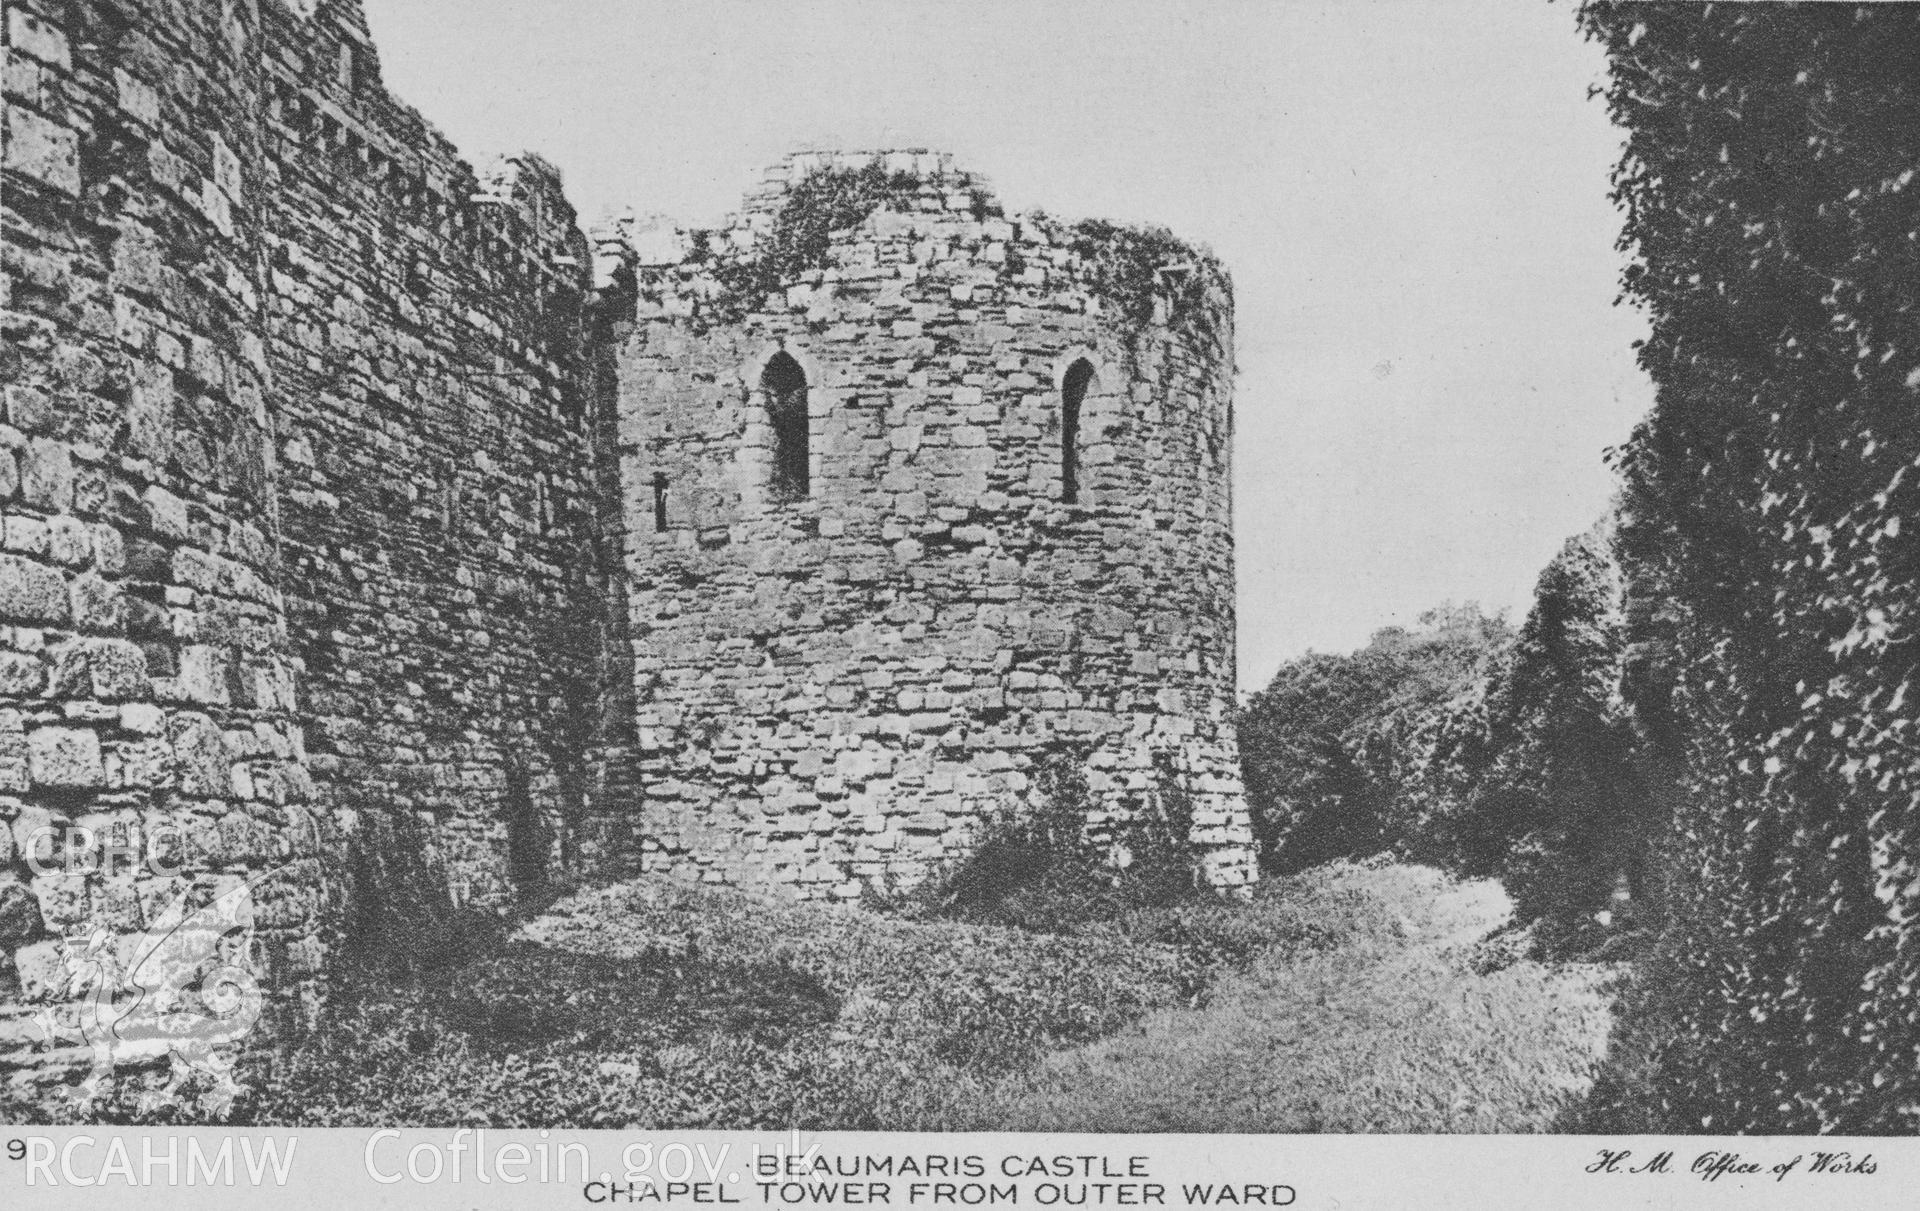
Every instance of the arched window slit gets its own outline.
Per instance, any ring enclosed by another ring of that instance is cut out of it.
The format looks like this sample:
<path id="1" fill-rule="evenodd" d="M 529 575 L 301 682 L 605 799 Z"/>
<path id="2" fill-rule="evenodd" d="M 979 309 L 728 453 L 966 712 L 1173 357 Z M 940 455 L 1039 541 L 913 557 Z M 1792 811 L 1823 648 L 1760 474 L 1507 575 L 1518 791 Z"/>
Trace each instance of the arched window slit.
<path id="1" fill-rule="evenodd" d="M 808 405 L 808 385 L 804 371 L 796 360 L 786 352 L 779 352 L 769 360 L 761 376 L 760 383 L 774 437 L 773 488 L 776 497 L 789 500 L 803 499 L 810 494 L 810 461 Z"/>
<path id="2" fill-rule="evenodd" d="M 1080 450 L 1080 428 L 1082 405 L 1094 375 L 1093 365 L 1085 359 L 1078 359 L 1070 366 L 1062 382 L 1061 445 L 1060 455 L 1061 499 L 1066 503 L 1078 502 L 1081 483 Z"/>

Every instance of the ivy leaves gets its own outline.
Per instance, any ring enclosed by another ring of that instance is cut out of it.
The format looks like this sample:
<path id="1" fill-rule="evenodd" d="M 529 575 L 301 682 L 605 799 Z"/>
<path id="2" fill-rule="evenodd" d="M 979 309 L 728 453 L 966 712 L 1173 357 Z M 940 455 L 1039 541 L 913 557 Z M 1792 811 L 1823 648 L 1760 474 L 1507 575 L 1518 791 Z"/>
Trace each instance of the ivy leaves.
<path id="1" fill-rule="evenodd" d="M 1640 359 L 1657 386 L 1656 405 L 1619 458 L 1630 519 L 1622 539 L 1641 589 L 1665 596 L 1680 624 L 1672 651 L 1674 752 L 1681 753 L 1681 809 L 1662 845 L 1682 892 L 1654 978 L 1676 992 L 1648 1004 L 1651 1089 L 1677 1125 L 1737 1130 L 1913 1130 L 1920 1108 L 1920 1032 L 1897 990 L 1913 988 L 1920 965 L 1905 924 L 1920 916 L 1920 748 L 1909 706 L 1920 661 L 1920 546 L 1907 519 L 1919 506 L 1920 210 L 1912 185 L 1920 154 L 1920 15 L 1894 6 L 1636 5 L 1588 2 L 1580 21 L 1610 56 L 1609 109 L 1628 139 L 1613 181 L 1631 261 L 1623 285 L 1652 321 Z"/>

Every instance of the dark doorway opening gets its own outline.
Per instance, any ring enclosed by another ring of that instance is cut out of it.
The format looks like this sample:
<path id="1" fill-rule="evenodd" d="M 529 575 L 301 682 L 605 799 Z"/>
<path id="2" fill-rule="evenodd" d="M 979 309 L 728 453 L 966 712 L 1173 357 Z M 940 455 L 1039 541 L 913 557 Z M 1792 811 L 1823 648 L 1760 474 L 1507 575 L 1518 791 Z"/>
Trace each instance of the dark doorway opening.
<path id="1" fill-rule="evenodd" d="M 506 768 L 503 805 L 507 836 L 507 876 L 517 894 L 524 896 L 546 886 L 552 841 L 551 828 L 531 796 L 530 777 L 524 767 L 514 764 Z"/>

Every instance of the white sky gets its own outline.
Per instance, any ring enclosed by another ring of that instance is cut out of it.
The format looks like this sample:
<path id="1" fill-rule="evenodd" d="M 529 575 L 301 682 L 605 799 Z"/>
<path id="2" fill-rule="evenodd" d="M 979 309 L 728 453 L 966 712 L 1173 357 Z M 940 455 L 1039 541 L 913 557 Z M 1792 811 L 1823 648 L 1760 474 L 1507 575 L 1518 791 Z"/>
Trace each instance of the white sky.
<path id="1" fill-rule="evenodd" d="M 1570 4 L 1525 0 L 1321 4 L 1268 0 L 945 0 L 719 0 L 365 0 L 388 82 L 474 158 L 529 148 L 557 164 L 587 218 L 624 207 L 707 223 L 731 211 L 766 166 L 799 147 L 929 146 L 988 176 L 1008 210 L 1159 223 L 1218 252 L 1236 278 L 1238 350 L 1236 481 L 1241 689 L 1256 689 L 1291 655 L 1356 647 L 1375 629 L 1451 599 L 1524 613 L 1536 574 L 1564 540 L 1599 517 L 1613 488 L 1601 451 L 1624 439 L 1652 396 L 1629 348 L 1644 327 L 1635 313 L 1615 308 L 1618 218 L 1605 197 L 1619 139 L 1587 91 L 1604 69 L 1599 49 L 1579 39 Z"/>

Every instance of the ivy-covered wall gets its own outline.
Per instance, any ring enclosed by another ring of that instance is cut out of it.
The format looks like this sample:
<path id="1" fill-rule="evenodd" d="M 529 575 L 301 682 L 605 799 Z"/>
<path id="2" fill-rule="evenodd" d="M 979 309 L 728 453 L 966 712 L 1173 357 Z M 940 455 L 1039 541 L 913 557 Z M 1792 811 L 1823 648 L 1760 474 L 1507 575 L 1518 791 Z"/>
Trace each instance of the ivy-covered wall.
<path id="1" fill-rule="evenodd" d="M 1920 754 L 1915 697 L 1920 658 L 1920 179 L 1920 14 L 1908 6 L 1587 4 L 1581 19 L 1611 57 L 1610 109 L 1629 140 L 1615 180 L 1632 261 L 1624 285 L 1652 320 L 1640 360 L 1657 385 L 1657 403 L 1621 455 L 1628 491 L 1623 529 L 1638 630 L 1628 685 L 1677 784 L 1664 834 L 1667 929 L 1617 1047 L 1650 1091 L 1650 1125 L 1721 1131 L 1915 1131 L 1920 1114 Z"/>

